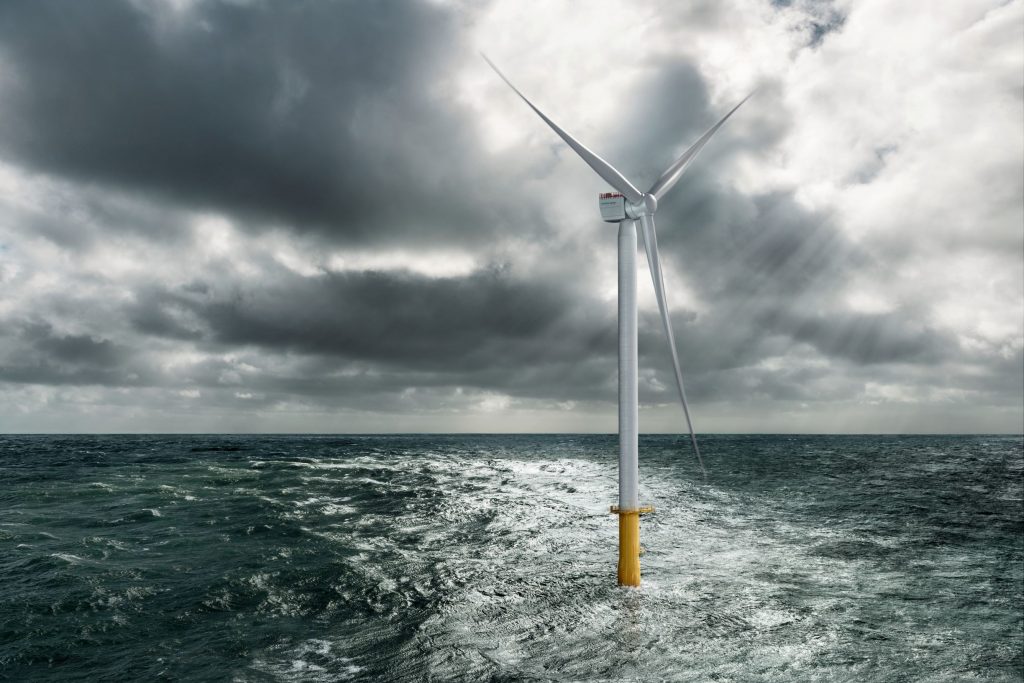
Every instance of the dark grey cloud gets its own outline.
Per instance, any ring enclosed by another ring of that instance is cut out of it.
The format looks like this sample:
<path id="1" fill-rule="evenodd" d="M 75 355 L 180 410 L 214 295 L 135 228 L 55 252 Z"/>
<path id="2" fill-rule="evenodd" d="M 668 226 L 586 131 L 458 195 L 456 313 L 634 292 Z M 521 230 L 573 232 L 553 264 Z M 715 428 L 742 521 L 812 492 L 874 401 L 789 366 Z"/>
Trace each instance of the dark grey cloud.
<path id="1" fill-rule="evenodd" d="M 859 364 L 868 364 L 894 362 L 915 363 L 935 363 L 950 358 L 958 351 L 955 342 L 943 333 L 921 323 L 919 318 L 906 311 L 883 314 L 824 314 L 783 317 L 764 321 L 765 327 L 774 331 L 781 328 L 790 331 L 794 340 L 809 343 L 826 356 L 844 358 Z"/>
<path id="2" fill-rule="evenodd" d="M 128 314 L 140 331 L 180 339 L 201 338 L 222 345 L 254 345 L 270 349 L 332 355 L 423 368 L 478 367 L 501 363 L 500 351 L 546 341 L 544 355 L 562 359 L 584 349 L 560 348 L 559 339 L 547 339 L 554 328 L 562 329 L 575 304 L 568 290 L 546 282 L 517 281 L 497 267 L 458 278 L 432 278 L 414 274 L 371 271 L 326 274 L 315 278 L 284 274 L 273 286 L 252 290 L 236 289 L 214 297 L 197 285 L 189 292 L 141 292 Z M 187 329 L 174 319 L 181 311 L 190 312 L 200 329 Z M 589 329 L 576 330 L 572 341 L 586 340 Z"/>
<path id="3" fill-rule="evenodd" d="M 120 386 L 127 385 L 138 385 L 153 381 L 152 373 L 142 364 L 137 363 L 133 350 L 110 340 L 86 334 L 60 334 L 46 321 L 31 320 L 18 322 L 6 321 L 7 332 L 0 339 L 0 381 L 23 383 Z"/>
<path id="4" fill-rule="evenodd" d="M 630 107 L 624 113 L 623 120 L 608 145 L 608 157 L 640 188 L 647 189 L 655 182 L 662 171 L 715 120 L 707 120 L 710 107 L 707 87 L 696 66 L 690 62 L 677 59 L 661 59 L 646 65 L 644 77 L 631 88 Z"/>
<path id="5" fill-rule="evenodd" d="M 478 195 L 502 196 L 482 168 L 465 114 L 451 104 L 447 71 L 467 56 L 453 12 L 431 4 L 393 1 L 376 3 L 340 2 L 254 3 L 202 2 L 177 13 L 164 3 L 113 3 L 11 2 L 0 7 L 0 55 L 12 73 L 0 122 L 0 153 L 30 167 L 71 178 L 149 193 L 169 201 L 241 215 L 247 225 L 285 223 L 294 229 L 314 231 L 342 242 L 442 240 L 455 233 L 461 240 L 481 240 L 498 228 L 488 203 L 461 201 L 467 189 Z"/>

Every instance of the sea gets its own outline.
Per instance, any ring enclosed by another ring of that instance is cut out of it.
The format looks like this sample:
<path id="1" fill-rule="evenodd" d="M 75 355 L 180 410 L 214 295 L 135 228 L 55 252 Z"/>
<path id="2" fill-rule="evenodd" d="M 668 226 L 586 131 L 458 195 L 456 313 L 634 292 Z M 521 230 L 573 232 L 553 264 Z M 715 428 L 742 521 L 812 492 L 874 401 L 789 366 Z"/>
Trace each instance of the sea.
<path id="1" fill-rule="evenodd" d="M 701 440 L 708 473 L 704 479 L 683 436 L 640 437 L 640 499 L 656 508 L 641 521 L 643 583 L 639 589 L 616 587 L 617 519 L 608 512 L 617 492 L 617 438 L 613 435 L 160 435 L 0 436 L 0 681 L 1019 681 L 1024 677 L 1024 439 L 1020 436 L 875 436 L 705 435 Z"/>

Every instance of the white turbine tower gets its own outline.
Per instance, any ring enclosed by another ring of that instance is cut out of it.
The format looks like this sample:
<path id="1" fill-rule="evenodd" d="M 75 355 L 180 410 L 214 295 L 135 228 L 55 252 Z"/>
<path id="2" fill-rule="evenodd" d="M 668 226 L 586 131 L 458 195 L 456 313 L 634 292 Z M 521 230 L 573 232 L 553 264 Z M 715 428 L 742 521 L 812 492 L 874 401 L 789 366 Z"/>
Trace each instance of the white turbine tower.
<path id="1" fill-rule="evenodd" d="M 640 221 L 649 266 L 674 369 L 677 386 L 694 451 L 703 474 L 704 470 L 689 410 L 671 324 L 657 242 L 654 217 L 659 201 L 678 181 L 688 166 L 719 128 L 750 96 L 746 97 L 726 114 L 666 169 L 646 193 L 640 191 L 614 167 L 564 131 L 528 100 L 486 56 L 482 55 L 491 67 L 520 98 L 595 171 L 618 192 L 600 194 L 599 204 L 602 220 L 619 223 L 618 240 L 619 441 L 619 503 L 611 509 L 619 515 L 619 546 L 618 585 L 640 586 L 639 514 L 654 510 L 649 506 L 641 506 L 638 496 L 638 383 L 636 262 L 637 244 L 636 220 Z"/>

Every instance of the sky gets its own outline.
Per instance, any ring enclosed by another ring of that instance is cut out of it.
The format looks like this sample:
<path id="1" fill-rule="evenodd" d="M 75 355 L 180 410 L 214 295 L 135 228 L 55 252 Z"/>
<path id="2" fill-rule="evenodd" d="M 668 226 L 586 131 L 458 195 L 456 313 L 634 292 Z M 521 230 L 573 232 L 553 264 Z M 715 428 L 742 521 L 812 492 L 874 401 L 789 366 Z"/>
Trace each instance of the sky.
<path id="1" fill-rule="evenodd" d="M 676 339 L 697 432 L 1022 432 L 1024 420 L 1024 2 L 838 0 L 834 2 L 739 0 L 344 2 L 6 0 L 0 6 L 0 432 L 613 432 L 617 429 L 616 225 L 599 221 L 598 194 L 610 189 L 529 110 L 480 58 L 481 50 L 546 114 L 645 189 L 709 125 L 754 88 L 757 94 L 732 117 L 658 207 L 659 240 Z M 645 259 L 639 262 L 640 429 L 646 433 L 686 430 Z"/>

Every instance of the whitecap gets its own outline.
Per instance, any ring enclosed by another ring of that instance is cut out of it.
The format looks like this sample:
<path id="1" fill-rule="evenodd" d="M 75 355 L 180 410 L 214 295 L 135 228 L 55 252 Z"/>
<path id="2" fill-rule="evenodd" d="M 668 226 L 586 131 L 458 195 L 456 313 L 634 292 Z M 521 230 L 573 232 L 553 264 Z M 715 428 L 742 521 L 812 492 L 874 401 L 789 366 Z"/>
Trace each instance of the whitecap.
<path id="1" fill-rule="evenodd" d="M 78 556 L 68 553 L 54 553 L 49 556 L 65 561 L 70 564 L 76 565 L 81 564 L 86 561 L 84 559 Z"/>

